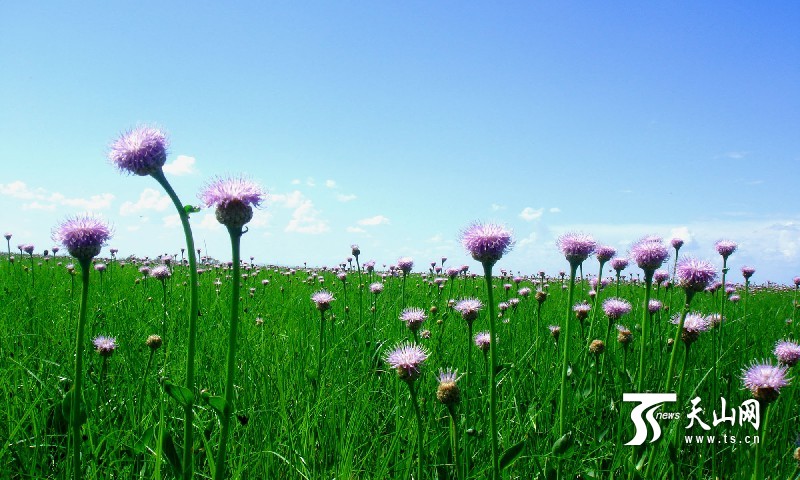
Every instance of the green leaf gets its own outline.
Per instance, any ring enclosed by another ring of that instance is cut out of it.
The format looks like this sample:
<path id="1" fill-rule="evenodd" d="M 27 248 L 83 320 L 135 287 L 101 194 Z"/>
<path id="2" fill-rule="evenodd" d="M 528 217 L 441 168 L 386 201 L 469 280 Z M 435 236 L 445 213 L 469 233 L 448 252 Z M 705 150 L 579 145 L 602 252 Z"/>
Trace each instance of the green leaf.
<path id="1" fill-rule="evenodd" d="M 200 212 L 201 210 L 199 207 L 195 207 L 191 205 L 185 205 L 184 208 L 184 212 L 188 214 Z"/>
<path id="2" fill-rule="evenodd" d="M 210 396 L 204 398 L 209 406 L 221 417 L 224 415 L 226 403 L 224 398 L 219 396 Z"/>
<path id="3" fill-rule="evenodd" d="M 173 384 L 169 382 L 164 382 L 163 386 L 166 393 L 184 407 L 186 407 L 192 404 L 194 400 L 194 396 L 192 392 L 188 389 L 184 387 Z"/>
<path id="4" fill-rule="evenodd" d="M 505 469 L 515 462 L 523 452 L 525 446 L 527 442 L 527 438 L 514 445 L 505 450 L 502 455 L 499 461 L 499 465 L 501 469 Z"/>
<path id="5" fill-rule="evenodd" d="M 150 426 L 135 443 L 133 449 L 137 454 L 144 454 L 147 448 L 147 445 L 151 443 L 154 437 L 155 433 L 155 426 Z"/>
<path id="6" fill-rule="evenodd" d="M 61 403 L 61 409 L 63 417 L 69 425 L 71 421 L 71 417 L 72 401 L 74 393 L 74 389 L 70 389 L 65 395 Z M 79 415 L 78 417 L 80 425 L 85 424 L 87 417 L 87 412 L 86 414 L 85 404 L 81 401 L 79 404 Z"/>
<path id="7" fill-rule="evenodd" d="M 553 445 L 552 450 L 552 454 L 556 455 L 560 455 L 564 453 L 572 446 L 573 442 L 571 434 L 569 432 L 559 438 Z"/>
<path id="8" fill-rule="evenodd" d="M 181 461 L 171 435 L 165 432 L 162 443 L 162 451 L 165 457 L 172 468 L 175 476 L 181 478 L 183 469 L 182 471 Z"/>

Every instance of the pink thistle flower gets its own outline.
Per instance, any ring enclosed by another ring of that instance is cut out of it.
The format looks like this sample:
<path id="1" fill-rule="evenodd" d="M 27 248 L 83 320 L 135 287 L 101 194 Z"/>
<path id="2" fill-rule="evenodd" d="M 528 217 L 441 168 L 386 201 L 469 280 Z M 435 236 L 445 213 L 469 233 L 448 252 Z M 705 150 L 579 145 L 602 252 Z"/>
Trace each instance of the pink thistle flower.
<path id="1" fill-rule="evenodd" d="M 109 226 L 103 221 L 97 218 L 90 216 L 76 216 L 66 220 L 55 229 L 52 236 L 53 240 L 63 245 L 71 255 L 80 260 L 88 260 L 98 255 L 102 247 L 110 239 L 112 234 Z"/>
<path id="2" fill-rule="evenodd" d="M 478 349 L 485 353 L 489 351 L 491 340 L 489 331 L 478 332 L 474 337 L 474 343 Z"/>
<path id="3" fill-rule="evenodd" d="M 335 299 L 333 295 L 329 291 L 325 290 L 320 290 L 311 295 L 311 299 L 315 304 L 317 309 L 322 312 L 323 312 L 331 308 L 331 304 Z"/>
<path id="4" fill-rule="evenodd" d="M 766 403 L 770 403 L 778 398 L 781 388 L 789 385 L 790 381 L 787 377 L 788 367 L 784 365 L 782 366 L 775 366 L 765 360 L 761 363 L 754 362 L 750 367 L 742 370 L 742 380 L 745 388 L 751 391 L 753 397 Z"/>
<path id="5" fill-rule="evenodd" d="M 260 186 L 256 183 L 243 177 L 230 177 L 228 178 L 215 178 L 206 184 L 199 196 L 206 207 L 216 206 L 216 219 L 222 224 L 230 228 L 240 228 L 251 220 L 253 216 L 253 207 L 258 207 L 264 199 L 266 195 Z"/>
<path id="6" fill-rule="evenodd" d="M 585 260 L 594 252 L 597 245 L 593 238 L 589 235 L 575 232 L 571 232 L 558 237 L 557 244 L 562 253 L 571 265 L 576 266 Z"/>
<path id="7" fill-rule="evenodd" d="M 773 352 L 780 364 L 792 367 L 800 361 L 800 345 L 791 341 L 784 340 L 777 342 Z"/>
<path id="8" fill-rule="evenodd" d="M 623 316 L 631 312 L 632 307 L 630 303 L 623 299 L 614 297 L 604 300 L 602 307 L 604 312 L 610 321 L 618 320 Z"/>
<path id="9" fill-rule="evenodd" d="M 150 175 L 160 171 L 166 162 L 167 153 L 166 149 L 168 143 L 165 134 L 157 128 L 146 126 L 142 126 L 125 133 L 112 143 L 108 156 L 111 161 L 122 171 L 142 176 Z"/>
<path id="10" fill-rule="evenodd" d="M 476 223 L 471 225 L 461 233 L 461 240 L 462 244 L 475 260 L 487 265 L 494 265 L 504 255 L 510 251 L 513 246 L 512 234 L 509 230 L 500 225 L 491 223 L 483 224 Z"/>
<path id="11" fill-rule="evenodd" d="M 415 381 L 421 374 L 421 368 L 423 363 L 428 357 L 428 352 L 422 347 L 418 345 L 406 342 L 397 345 L 385 355 L 384 359 L 391 368 L 395 369 L 402 380 L 409 382 Z"/>
<path id="12" fill-rule="evenodd" d="M 678 262 L 676 270 L 677 283 L 687 291 L 696 292 L 701 292 L 713 282 L 716 278 L 716 268 L 709 262 L 688 257 L 685 257 Z"/>
<path id="13" fill-rule="evenodd" d="M 637 264 L 640 268 L 646 272 L 653 272 L 660 267 L 669 257 L 669 252 L 659 237 L 648 236 L 640 240 L 632 246 L 630 253 L 631 257 Z"/>
<path id="14" fill-rule="evenodd" d="M 405 322 L 407 327 L 413 332 L 417 331 L 421 326 L 423 322 L 427 319 L 427 315 L 426 315 L 424 310 L 420 308 L 411 307 L 403 310 L 400 315 L 399 319 Z"/>

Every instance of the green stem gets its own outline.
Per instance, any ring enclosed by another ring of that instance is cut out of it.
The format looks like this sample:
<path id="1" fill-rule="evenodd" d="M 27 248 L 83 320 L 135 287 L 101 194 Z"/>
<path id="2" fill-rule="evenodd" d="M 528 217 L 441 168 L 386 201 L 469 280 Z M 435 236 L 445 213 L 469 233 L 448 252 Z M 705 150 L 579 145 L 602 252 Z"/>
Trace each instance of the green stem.
<path id="1" fill-rule="evenodd" d="M 198 276 L 197 271 L 196 252 L 191 227 L 189 223 L 189 215 L 161 170 L 159 170 L 151 175 L 164 189 L 172 201 L 178 213 L 183 228 L 189 261 L 190 293 L 190 304 L 188 322 L 187 357 L 186 362 L 186 388 L 193 392 L 195 391 L 194 380 L 195 372 L 194 363 L 196 352 L 196 323 L 199 311 Z M 193 399 L 192 396 L 184 409 L 184 436 L 183 467 L 184 479 L 188 480 L 193 477 Z"/>
<path id="2" fill-rule="evenodd" d="M 578 264 L 570 264 L 570 278 L 568 292 L 568 299 L 565 318 L 563 335 L 564 341 L 562 342 L 563 346 L 561 379 L 559 409 L 559 438 L 564 435 L 567 414 L 566 407 L 566 391 L 567 381 L 568 359 L 570 339 L 570 330 L 569 332 L 572 305 L 574 297 L 575 278 Z"/>
<path id="3" fill-rule="evenodd" d="M 467 355 L 466 362 L 465 388 L 462 394 L 464 406 L 465 425 L 465 429 L 468 429 L 470 424 L 470 396 L 472 392 L 471 387 L 470 378 L 473 334 L 473 321 L 468 321 Z M 469 477 L 470 460 L 469 435 L 464 435 L 464 468 L 465 478 Z"/>
<path id="4" fill-rule="evenodd" d="M 654 272 L 655 271 L 647 270 L 645 272 L 645 296 L 642 317 L 642 332 L 640 344 L 639 366 L 637 376 L 637 392 L 643 393 L 645 357 L 646 344 L 649 339 L 650 320 L 648 312 L 648 306 L 650 298 L 652 286 L 652 280 Z"/>
<path id="5" fill-rule="evenodd" d="M 752 480 L 760 480 L 764 478 L 761 457 L 761 446 L 765 441 L 766 432 L 771 410 L 769 404 L 766 404 L 765 408 L 764 421 L 761 426 L 761 434 L 758 442 L 755 447 L 755 456 Z"/>
<path id="6" fill-rule="evenodd" d="M 77 480 L 83 477 L 81 471 L 80 450 L 81 452 L 81 421 L 80 408 L 82 393 L 82 386 L 83 380 L 82 376 L 83 364 L 83 338 L 85 334 L 85 328 L 88 306 L 89 277 L 91 261 L 88 257 L 83 259 L 78 259 L 81 269 L 82 286 L 81 301 L 76 336 L 76 340 L 74 380 L 70 413 L 73 441 L 72 445 L 73 451 L 73 478 Z"/>
<path id="7" fill-rule="evenodd" d="M 458 436 L 457 423 L 455 409 L 453 405 L 448 405 L 447 407 L 450 418 L 450 430 L 451 444 L 456 480 L 461 479 L 461 472 L 458 457 L 459 459 L 458 450 Z"/>
<path id="8" fill-rule="evenodd" d="M 490 393 L 490 423 L 493 479 L 500 480 L 498 431 L 497 424 L 497 396 L 496 381 L 497 359 L 497 342 L 495 324 L 494 299 L 492 285 L 492 264 L 485 262 L 483 265 L 487 289 L 488 309 L 490 333 L 490 368 L 489 377 L 490 383 L 489 387 Z"/>
<path id="9" fill-rule="evenodd" d="M 690 305 L 694 292 L 687 290 L 686 293 L 686 301 L 680 317 L 679 323 L 677 326 L 675 335 L 673 339 L 673 344 L 667 374 L 665 388 L 664 392 L 669 392 L 672 385 L 672 377 L 674 370 L 674 365 L 681 333 L 683 329 L 685 318 L 689 311 Z"/>
<path id="10" fill-rule="evenodd" d="M 419 406 L 417 400 L 417 395 L 413 381 L 407 381 L 409 388 L 417 424 L 417 453 L 418 457 L 417 468 L 417 479 L 422 480 L 423 464 L 423 434 L 422 421 Z"/>
<path id="11" fill-rule="evenodd" d="M 319 399 L 319 393 L 321 389 L 322 381 L 321 375 L 322 373 L 323 357 L 323 353 L 325 345 L 324 338 L 325 322 L 325 318 L 324 311 L 320 310 L 320 315 L 319 343 L 318 354 L 317 371 L 316 380 L 316 395 Z"/>
<path id="12" fill-rule="evenodd" d="M 239 301 L 241 276 L 240 271 L 240 243 L 243 232 L 241 227 L 227 227 L 230 235 L 232 251 L 232 283 L 231 318 L 227 358 L 226 383 L 224 397 L 224 406 L 222 414 L 220 438 L 215 467 L 214 480 L 221 480 L 225 474 L 226 450 L 230 429 L 230 420 L 233 413 L 235 363 L 237 340 L 237 332 L 239 312 Z"/>

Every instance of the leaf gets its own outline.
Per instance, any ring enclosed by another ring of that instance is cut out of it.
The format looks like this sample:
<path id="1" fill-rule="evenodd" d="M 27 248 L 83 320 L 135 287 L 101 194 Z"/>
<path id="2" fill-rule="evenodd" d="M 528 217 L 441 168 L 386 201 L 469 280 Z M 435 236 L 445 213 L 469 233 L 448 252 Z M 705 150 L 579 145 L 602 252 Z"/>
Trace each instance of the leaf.
<path id="1" fill-rule="evenodd" d="M 188 214 L 201 212 L 200 211 L 202 210 L 198 207 L 195 207 L 191 205 L 185 205 L 184 208 L 184 212 Z"/>
<path id="2" fill-rule="evenodd" d="M 136 442 L 133 447 L 135 453 L 140 454 L 144 454 L 147 448 L 147 445 L 151 443 L 154 437 L 155 433 L 155 426 L 149 426 L 142 435 Z"/>
<path id="3" fill-rule="evenodd" d="M 172 468 L 176 477 L 182 477 L 182 470 L 181 461 L 171 435 L 165 432 L 162 443 L 162 451 L 165 457 Z"/>
<path id="4" fill-rule="evenodd" d="M 194 397 L 193 393 L 188 389 L 184 387 L 173 384 L 169 382 L 164 382 L 163 386 L 166 393 L 184 407 L 190 406 L 193 403 Z"/>
<path id="5" fill-rule="evenodd" d="M 62 399 L 61 408 L 63 417 L 69 425 L 71 421 L 71 417 L 72 401 L 74 393 L 74 389 L 70 389 L 65 395 L 63 401 Z M 80 426 L 86 422 L 87 417 L 85 405 L 82 401 L 79 404 L 79 415 L 78 417 Z"/>
<path id="6" fill-rule="evenodd" d="M 499 465 L 502 470 L 508 467 L 516 461 L 523 452 L 525 446 L 527 442 L 527 437 L 521 441 L 505 450 L 502 455 L 499 461 Z"/>
<path id="7" fill-rule="evenodd" d="M 224 415 L 226 403 L 224 398 L 219 396 L 209 396 L 204 398 L 209 406 L 221 417 Z"/>
<path id="8" fill-rule="evenodd" d="M 554 443 L 551 452 L 555 455 L 559 455 L 564 453 L 572 446 L 573 442 L 571 434 L 567 433 L 562 436 Z"/>

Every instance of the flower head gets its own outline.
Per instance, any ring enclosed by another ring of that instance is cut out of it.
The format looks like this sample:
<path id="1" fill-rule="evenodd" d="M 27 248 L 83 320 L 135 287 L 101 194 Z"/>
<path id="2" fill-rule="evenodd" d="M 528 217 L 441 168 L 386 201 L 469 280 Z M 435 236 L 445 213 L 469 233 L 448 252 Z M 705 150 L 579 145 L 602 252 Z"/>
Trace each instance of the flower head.
<path id="1" fill-rule="evenodd" d="M 487 331 L 477 333 L 474 337 L 474 343 L 478 349 L 485 353 L 489 350 L 491 341 L 490 333 Z"/>
<path id="2" fill-rule="evenodd" d="M 105 272 L 107 269 L 107 265 L 104 263 L 96 263 L 94 266 L 95 270 L 101 273 Z"/>
<path id="3" fill-rule="evenodd" d="M 116 339 L 112 337 L 98 336 L 93 340 L 93 344 L 97 353 L 104 357 L 108 357 L 113 354 L 117 347 Z"/>
<path id="4" fill-rule="evenodd" d="M 616 250 L 612 247 L 608 246 L 598 246 L 595 252 L 596 257 L 600 263 L 604 263 L 608 261 L 616 254 Z"/>
<path id="5" fill-rule="evenodd" d="M 153 334 L 148 336 L 145 343 L 151 350 L 156 350 L 162 346 L 163 340 L 158 334 Z"/>
<path id="6" fill-rule="evenodd" d="M 159 280 L 164 281 L 171 277 L 171 273 L 169 269 L 166 265 L 158 265 L 151 270 L 150 273 L 151 276 Z"/>
<path id="7" fill-rule="evenodd" d="M 438 377 L 439 385 L 437 389 L 437 399 L 442 403 L 446 405 L 454 405 L 460 402 L 460 390 L 457 384 L 459 377 L 456 369 L 449 368 L 445 370 L 440 369 Z"/>
<path id="8" fill-rule="evenodd" d="M 32 255 L 34 251 L 35 248 L 33 244 L 26 244 L 22 246 L 22 250 L 30 255 Z"/>
<path id="9" fill-rule="evenodd" d="M 604 300 L 602 307 L 606 315 L 611 321 L 620 319 L 623 316 L 631 312 L 631 304 L 626 300 L 614 297 Z"/>
<path id="10" fill-rule="evenodd" d="M 800 276 L 796 277 L 794 277 L 793 282 L 795 286 L 796 287 L 800 287 Z"/>
<path id="11" fill-rule="evenodd" d="M 599 355 L 603 353 L 605 349 L 605 344 L 602 340 L 596 339 L 591 342 L 591 343 L 589 347 L 589 352 L 595 355 Z"/>
<path id="12" fill-rule="evenodd" d="M 475 298 L 468 298 L 459 301 L 453 308 L 460 313 L 463 319 L 469 323 L 471 323 L 478 318 L 479 313 L 483 306 L 482 302 Z"/>
<path id="13" fill-rule="evenodd" d="M 660 284 L 665 281 L 669 279 L 670 276 L 668 272 L 664 270 L 656 270 L 653 275 L 653 280 L 657 283 L 655 284 Z"/>
<path id="14" fill-rule="evenodd" d="M 718 253 L 725 259 L 726 259 L 737 250 L 738 246 L 736 243 L 730 240 L 720 240 L 715 243 L 715 248 Z"/>
<path id="15" fill-rule="evenodd" d="M 777 342 L 773 352 L 781 364 L 791 367 L 798 363 L 800 360 L 800 345 L 791 341 L 784 340 Z"/>
<path id="16" fill-rule="evenodd" d="M 167 143 L 166 135 L 159 129 L 147 126 L 141 126 L 127 132 L 112 143 L 108 156 L 111 161 L 121 170 L 140 176 L 150 175 L 161 170 L 166 161 L 167 151 L 166 153 Z"/>
<path id="17" fill-rule="evenodd" d="M 359 247 L 357 244 L 353 244 L 352 246 L 351 244 L 351 254 L 357 258 L 360 254 L 361 252 Z"/>
<path id="18" fill-rule="evenodd" d="M 61 244 L 66 247 L 69 253 L 80 260 L 88 260 L 99 254 L 102 247 L 111 238 L 111 229 L 105 222 L 92 216 L 85 215 L 69 218 L 59 225 L 54 231 L 52 235 L 53 240 Z"/>
<path id="19" fill-rule="evenodd" d="M 395 348 L 388 352 L 384 358 L 391 368 L 395 369 L 401 379 L 408 382 L 412 382 L 420 377 L 422 363 L 428 358 L 428 354 L 426 350 L 418 345 L 406 342 L 395 345 Z"/>
<path id="20" fill-rule="evenodd" d="M 662 302 L 656 299 L 650 299 L 648 303 L 648 311 L 650 314 L 654 314 L 661 310 L 662 308 Z"/>
<path id="21" fill-rule="evenodd" d="M 653 272 L 660 267 L 669 257 L 669 252 L 661 239 L 657 237 L 649 236 L 641 239 L 632 246 L 630 253 L 631 257 L 637 264 L 640 268 L 646 272 Z"/>
<path id="22" fill-rule="evenodd" d="M 780 366 L 775 366 L 765 361 L 761 363 L 754 362 L 750 367 L 742 370 L 742 380 L 745 388 L 749 389 L 755 398 L 766 403 L 776 400 L 780 392 L 780 389 L 788 385 L 790 381 L 787 377 L 788 367 L 784 365 Z"/>
<path id="23" fill-rule="evenodd" d="M 619 273 L 627 267 L 629 263 L 628 259 L 619 257 L 618 257 L 611 260 L 611 264 L 613 269 Z"/>
<path id="24" fill-rule="evenodd" d="M 560 336 L 561 328 L 560 326 L 556 325 L 549 325 L 548 328 L 550 332 L 551 335 L 556 343 L 558 342 Z"/>
<path id="25" fill-rule="evenodd" d="M 716 268 L 710 263 L 703 260 L 698 260 L 691 257 L 684 257 L 678 262 L 676 270 L 677 283 L 687 291 L 696 292 L 702 291 L 712 283 L 716 278 Z"/>
<path id="26" fill-rule="evenodd" d="M 475 260 L 487 265 L 494 265 L 504 255 L 510 251 L 513 246 L 512 234 L 509 230 L 499 224 L 489 223 L 484 224 L 474 223 L 465 229 L 461 235 L 461 240 L 462 244 Z"/>
<path id="27" fill-rule="evenodd" d="M 222 224 L 230 228 L 240 228 L 251 220 L 253 216 L 253 207 L 258 207 L 266 195 L 260 186 L 256 183 L 243 177 L 231 177 L 227 178 L 216 178 L 208 182 L 199 196 L 206 207 L 216 206 L 216 219 Z"/>
<path id="28" fill-rule="evenodd" d="M 588 303 L 584 302 L 580 302 L 573 306 L 573 311 L 580 322 L 586 319 L 591 309 L 591 307 Z"/>
<path id="29" fill-rule="evenodd" d="M 411 307 L 409 308 L 405 308 L 401 313 L 399 318 L 406 323 L 406 326 L 412 331 L 416 331 L 420 328 L 422 324 L 427 318 L 424 310 L 420 308 Z"/>
<path id="30" fill-rule="evenodd" d="M 673 248 L 677 251 L 684 245 L 684 240 L 676 237 L 671 240 L 671 244 Z"/>
<path id="31" fill-rule="evenodd" d="M 377 295 L 383 291 L 384 287 L 383 283 L 379 282 L 375 282 L 371 284 L 370 284 L 369 288 L 371 292 L 372 293 L 376 295 Z"/>
<path id="32" fill-rule="evenodd" d="M 323 312 L 331 308 L 331 304 L 335 299 L 333 295 L 329 291 L 325 290 L 320 290 L 311 295 L 311 299 L 315 304 L 317 309 L 322 312 Z"/>
<path id="33" fill-rule="evenodd" d="M 742 276 L 747 280 L 749 280 L 751 276 L 755 273 L 755 268 L 754 268 L 750 266 L 745 266 L 741 267 Z"/>
<path id="34" fill-rule="evenodd" d="M 9 242 L 12 237 L 12 234 L 8 232 L 7 231 L 4 235 L 5 239 Z"/>
<path id="35" fill-rule="evenodd" d="M 404 275 L 408 275 L 411 271 L 413 267 L 414 263 L 413 259 L 410 257 L 400 257 L 397 262 L 397 267 L 402 271 Z"/>
<path id="36" fill-rule="evenodd" d="M 564 255 L 568 262 L 572 265 L 578 265 L 588 258 L 595 250 L 597 244 L 590 235 L 575 232 L 571 232 L 565 234 L 558 238 L 557 243 L 558 247 Z"/>
<path id="37" fill-rule="evenodd" d="M 616 327 L 618 334 L 617 339 L 619 343 L 623 345 L 623 347 L 627 347 L 633 340 L 632 336 L 632 332 L 626 327 L 617 323 Z"/>
<path id="38" fill-rule="evenodd" d="M 684 320 L 683 329 L 681 333 L 681 339 L 688 345 L 690 345 L 696 341 L 701 333 L 709 330 L 712 326 L 712 322 L 710 318 L 697 313 L 688 313 Z M 672 318 L 671 323 L 678 325 L 680 322 L 680 316 L 678 315 Z"/>

